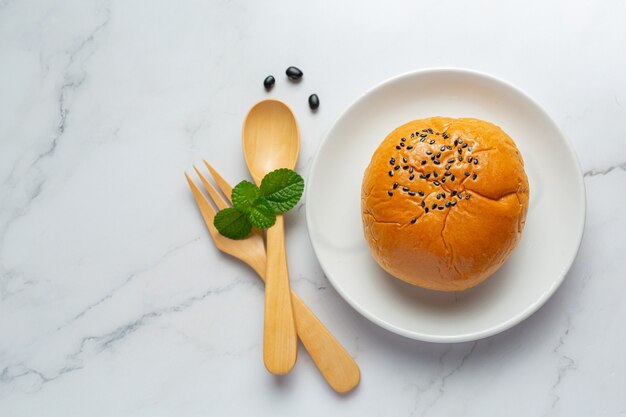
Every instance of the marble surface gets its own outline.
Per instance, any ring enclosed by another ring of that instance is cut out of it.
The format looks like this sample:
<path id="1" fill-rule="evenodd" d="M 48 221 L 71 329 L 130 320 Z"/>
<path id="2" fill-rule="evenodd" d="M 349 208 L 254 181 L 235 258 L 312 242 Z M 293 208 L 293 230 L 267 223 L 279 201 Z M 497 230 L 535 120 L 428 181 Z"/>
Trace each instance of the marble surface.
<path id="1" fill-rule="evenodd" d="M 624 255 L 626 248 L 626 197 L 626 55 L 624 51 L 626 3 L 617 1 L 438 2 L 354 2 L 218 1 L 0 0 L 0 416 L 239 416 L 243 415 L 476 416 L 626 416 L 626 349 Z M 288 251 L 293 287 L 357 360 L 363 373 L 361 385 L 347 396 L 336 395 L 326 384 L 303 348 L 293 373 L 281 378 L 268 375 L 262 364 L 262 287 L 250 269 L 218 252 L 207 235 L 182 174 L 205 157 L 232 183 L 247 177 L 240 144 L 240 129 L 247 108 L 266 95 L 261 80 L 273 73 L 279 81 L 270 95 L 288 101 L 301 124 L 302 146 L 298 169 L 305 177 L 321 137 L 341 111 L 367 88 L 397 73 L 432 66 L 460 66 L 486 71 L 516 84 L 544 105 L 572 142 L 584 169 L 588 196 L 588 218 L 580 252 L 561 289 L 539 312 L 507 332 L 478 342 L 444 345 L 416 342 L 390 333 L 365 320 L 341 299 L 324 276 L 309 244 L 305 222 L 306 201 L 288 216 Z M 306 78 L 297 86 L 284 80 L 284 69 L 291 64 L 303 69 Z M 305 99 L 315 91 L 322 103 L 316 115 L 309 112 Z"/>

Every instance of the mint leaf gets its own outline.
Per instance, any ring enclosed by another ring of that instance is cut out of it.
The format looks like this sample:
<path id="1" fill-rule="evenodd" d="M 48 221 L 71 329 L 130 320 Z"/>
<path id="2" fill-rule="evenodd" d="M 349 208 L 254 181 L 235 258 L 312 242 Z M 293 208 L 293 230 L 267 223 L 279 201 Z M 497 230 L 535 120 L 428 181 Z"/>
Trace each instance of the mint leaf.
<path id="1" fill-rule="evenodd" d="M 252 226 L 246 217 L 246 215 L 235 208 L 227 208 L 219 211 L 214 218 L 214 225 L 219 232 L 224 236 L 233 239 L 243 239 L 250 233 Z"/>
<path id="2" fill-rule="evenodd" d="M 242 181 L 234 187 L 232 191 L 231 198 L 234 207 L 244 213 L 248 213 L 255 201 L 259 198 L 261 193 L 258 187 L 254 184 L 250 182 L 246 181 Z"/>
<path id="3" fill-rule="evenodd" d="M 267 174 L 263 179 L 260 186 L 261 195 L 265 198 L 271 207 L 278 213 L 286 212 L 295 206 L 300 199 L 304 189 L 304 181 L 301 176 L 294 171 L 286 168 L 281 168 Z"/>
<path id="4" fill-rule="evenodd" d="M 251 207 L 247 215 L 247 219 L 250 223 L 256 227 L 261 228 L 267 228 L 271 226 L 275 223 L 276 219 L 276 215 L 274 210 L 270 204 L 263 197 L 259 197 Z"/>

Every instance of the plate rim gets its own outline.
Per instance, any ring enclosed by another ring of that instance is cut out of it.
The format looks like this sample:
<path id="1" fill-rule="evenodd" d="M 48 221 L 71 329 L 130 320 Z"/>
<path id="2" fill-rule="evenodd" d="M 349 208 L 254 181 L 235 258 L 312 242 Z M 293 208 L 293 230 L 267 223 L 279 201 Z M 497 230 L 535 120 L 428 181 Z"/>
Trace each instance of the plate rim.
<path id="1" fill-rule="evenodd" d="M 539 310 L 555 293 L 562 283 L 569 272 L 580 250 L 584 234 L 587 213 L 586 192 L 582 167 L 572 144 L 546 110 L 535 100 L 521 89 L 500 77 L 478 70 L 460 67 L 430 67 L 421 69 L 409 71 L 390 77 L 367 89 L 353 100 L 335 119 L 325 133 L 317 148 L 310 165 L 307 177 L 308 185 L 305 191 L 305 202 L 309 202 L 311 185 L 314 181 L 312 174 L 316 171 L 321 151 L 327 143 L 330 134 L 335 127 L 355 105 L 372 93 L 381 89 L 388 85 L 408 78 L 436 73 L 452 73 L 482 78 L 508 88 L 525 99 L 546 118 L 559 135 L 558 139 L 565 145 L 570 158 L 574 163 L 578 173 L 575 177 L 580 198 L 579 204 L 582 208 L 582 219 L 581 224 L 576 231 L 578 242 L 566 266 L 548 289 L 535 301 L 519 313 L 500 323 L 484 330 L 454 335 L 435 335 L 417 332 L 405 329 L 384 320 L 373 314 L 363 307 L 341 288 L 337 285 L 320 260 L 320 256 L 311 232 L 312 228 L 310 210 L 305 210 L 308 237 L 316 257 L 327 279 L 343 299 L 355 310 L 373 323 L 389 331 L 408 338 L 435 343 L 455 343 L 475 341 L 492 336 L 505 331 L 517 325 Z"/>

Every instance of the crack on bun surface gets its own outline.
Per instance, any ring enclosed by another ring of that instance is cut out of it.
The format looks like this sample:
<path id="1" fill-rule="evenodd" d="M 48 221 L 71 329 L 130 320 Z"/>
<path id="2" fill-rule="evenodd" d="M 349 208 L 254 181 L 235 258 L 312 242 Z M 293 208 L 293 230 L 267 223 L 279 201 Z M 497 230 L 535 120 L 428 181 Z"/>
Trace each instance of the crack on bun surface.
<path id="1" fill-rule="evenodd" d="M 363 230 L 373 256 L 382 268 L 399 279 L 418 286 L 443 291 L 459 291 L 475 286 L 492 274 L 503 264 L 520 240 L 528 208 L 529 188 L 522 157 L 513 140 L 498 126 L 478 119 L 434 117 L 409 122 L 392 131 L 380 144 L 364 174 L 361 192 Z"/>

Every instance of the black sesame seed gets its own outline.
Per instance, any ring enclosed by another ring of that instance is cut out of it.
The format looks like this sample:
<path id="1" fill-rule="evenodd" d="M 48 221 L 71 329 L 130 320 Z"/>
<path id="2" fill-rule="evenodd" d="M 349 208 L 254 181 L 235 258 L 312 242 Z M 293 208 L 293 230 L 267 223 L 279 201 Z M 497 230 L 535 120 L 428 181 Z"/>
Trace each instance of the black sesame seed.
<path id="1" fill-rule="evenodd" d="M 444 183 L 446 182 L 446 178 L 445 177 L 441 179 L 441 182 Z"/>
<path id="2" fill-rule="evenodd" d="M 424 142 L 425 140 L 425 138 L 423 137 L 421 137 L 420 142 Z"/>
<path id="3" fill-rule="evenodd" d="M 428 213 L 429 209 L 427 206 L 424 210 L 425 213 Z"/>
<path id="4" fill-rule="evenodd" d="M 451 165 L 449 164 L 445 166 L 445 169 L 448 170 L 451 168 Z"/>
<path id="5" fill-rule="evenodd" d="M 410 145 L 405 148 L 408 150 L 410 150 L 414 148 L 412 147 L 414 146 Z"/>
<path id="6" fill-rule="evenodd" d="M 402 170 L 407 170 L 409 167 L 410 166 L 406 165 L 402 167 L 404 169 Z"/>
<path id="7" fill-rule="evenodd" d="M 470 194 L 467 194 L 465 197 L 466 200 L 469 200 L 470 198 Z"/>
<path id="8" fill-rule="evenodd" d="M 389 171 L 388 173 L 391 178 L 393 175 L 393 171 Z"/>
<path id="9" fill-rule="evenodd" d="M 456 189 L 455 191 L 454 189 L 451 193 L 451 196 L 455 196 L 457 193 Z"/>
<path id="10" fill-rule="evenodd" d="M 398 170 L 400 167 L 401 166 L 398 165 L 394 166 L 394 170 Z"/>
<path id="11" fill-rule="evenodd" d="M 469 145 L 466 143 L 462 145 L 462 148 L 465 148 Z"/>
<path id="12" fill-rule="evenodd" d="M 409 173 L 413 173 L 414 171 L 413 167 L 410 167 L 409 169 Z"/>
<path id="13" fill-rule="evenodd" d="M 434 204 L 433 203 L 431 207 L 433 210 L 437 208 L 437 204 L 435 203 Z"/>
<path id="14" fill-rule="evenodd" d="M 411 133 L 410 138 L 414 138 L 415 136 L 415 134 L 413 133 Z"/>
<path id="15" fill-rule="evenodd" d="M 438 177 L 438 173 L 439 172 L 435 171 L 434 170 L 433 175 L 436 179 Z"/>
<path id="16" fill-rule="evenodd" d="M 457 148 L 458 153 L 461 154 L 462 153 L 462 149 L 461 148 Z"/>
<path id="17" fill-rule="evenodd" d="M 451 176 L 451 181 L 454 182 L 456 178 L 454 174 Z"/>
<path id="18" fill-rule="evenodd" d="M 471 145 L 468 149 L 468 151 L 472 152 L 473 148 Z"/>
<path id="19" fill-rule="evenodd" d="M 431 156 L 430 160 L 431 159 L 433 162 L 436 158 L 436 157 L 435 155 Z"/>
<path id="20" fill-rule="evenodd" d="M 428 128 L 427 131 L 428 133 L 433 134 L 434 133 L 432 129 L 430 128 Z"/>
<path id="21" fill-rule="evenodd" d="M 444 206 L 438 206 L 439 211 L 440 210 L 443 210 L 444 208 Z"/>
<path id="22" fill-rule="evenodd" d="M 455 158 L 451 158 L 446 162 L 450 164 L 455 162 Z"/>
<path id="23" fill-rule="evenodd" d="M 398 187 L 398 183 L 396 181 L 393 185 L 393 189 L 396 189 Z"/>
<path id="24" fill-rule="evenodd" d="M 446 149 L 451 150 L 452 150 L 452 147 L 450 146 L 446 146 Z"/>
<path id="25" fill-rule="evenodd" d="M 407 158 L 405 157 L 403 157 L 403 162 L 407 163 L 405 162 L 407 162 Z"/>
<path id="26" fill-rule="evenodd" d="M 396 149 L 399 150 L 402 148 L 400 146 L 396 146 Z"/>
<path id="27" fill-rule="evenodd" d="M 413 174 L 409 176 L 409 180 L 413 180 L 414 178 L 414 174 Z"/>
<path id="28" fill-rule="evenodd" d="M 477 160 L 479 159 L 474 159 L 474 164 L 477 165 L 479 161 Z"/>
<path id="29" fill-rule="evenodd" d="M 473 159 L 473 157 L 469 156 L 467 160 L 469 163 L 472 163 Z"/>
<path id="30" fill-rule="evenodd" d="M 440 183 L 438 181 L 434 181 L 433 184 L 436 186 L 440 186 Z"/>
<path id="31" fill-rule="evenodd" d="M 421 161 L 421 165 L 425 165 L 427 162 L 428 161 L 425 160 Z"/>
<path id="32" fill-rule="evenodd" d="M 319 107 L 320 103 L 319 96 L 318 98 L 317 94 L 311 94 L 308 99 L 309 106 L 312 110 L 316 111 Z"/>
<path id="33" fill-rule="evenodd" d="M 457 195 L 458 199 L 462 199 L 462 194 L 460 193 L 458 194 Z"/>
<path id="34" fill-rule="evenodd" d="M 392 191 L 388 191 L 388 194 L 390 197 L 393 196 L 393 192 Z"/>
<path id="35" fill-rule="evenodd" d="M 445 205 L 446 207 L 450 207 L 451 203 L 450 205 L 450 202 L 446 202 Z"/>
<path id="36" fill-rule="evenodd" d="M 469 172 L 465 172 L 464 174 L 466 177 L 470 176 L 470 173 Z"/>
<path id="37" fill-rule="evenodd" d="M 448 171 L 446 171 L 444 175 L 446 176 L 450 176 L 452 174 Z"/>
<path id="38" fill-rule="evenodd" d="M 444 198 L 445 199 L 446 198 L 446 194 L 447 193 L 443 192 L 441 194 L 443 199 Z"/>
<path id="39" fill-rule="evenodd" d="M 432 151 L 428 150 L 425 152 L 427 155 L 432 155 Z"/>
<path id="40" fill-rule="evenodd" d="M 427 173 L 425 176 L 426 179 L 430 178 L 431 174 L 432 173 Z"/>
<path id="41" fill-rule="evenodd" d="M 394 165 L 395 163 L 395 158 L 391 158 L 389 162 L 391 164 L 389 165 Z"/>
<path id="42" fill-rule="evenodd" d="M 420 176 L 421 179 L 426 179 L 427 178 L 426 175 L 422 174 Z"/>
<path id="43" fill-rule="evenodd" d="M 458 139 L 454 140 L 453 144 L 455 145 L 453 146 L 457 146 L 458 144 Z"/>
<path id="44" fill-rule="evenodd" d="M 412 224 L 416 223 L 417 219 L 415 218 L 414 217 L 411 221 Z"/>
<path id="45" fill-rule="evenodd" d="M 428 132 L 428 129 L 422 129 L 422 132 Z"/>
<path id="46" fill-rule="evenodd" d="M 405 145 L 405 143 L 401 142 L 400 145 L 402 147 L 406 146 Z"/>
<path id="47" fill-rule="evenodd" d="M 441 164 L 440 163 L 440 161 L 438 160 L 433 160 L 433 163 L 437 165 Z"/>
<path id="48" fill-rule="evenodd" d="M 436 198 L 438 201 L 441 197 L 441 195 L 439 194 L 438 195 L 437 193 Z"/>
<path id="49" fill-rule="evenodd" d="M 436 157 L 439 158 L 441 157 L 441 152 L 440 152 L 436 154 Z"/>
<path id="50" fill-rule="evenodd" d="M 459 145 L 460 144 L 464 143 L 463 142 L 463 141 L 460 137 L 458 140 Z"/>
<path id="51" fill-rule="evenodd" d="M 476 180 L 477 176 L 477 175 L 475 172 L 472 176 L 472 179 L 475 180 Z"/>
<path id="52" fill-rule="evenodd" d="M 408 192 L 409 188 L 405 186 L 404 187 L 403 185 L 402 190 L 406 192 L 407 190 Z"/>
<path id="53" fill-rule="evenodd" d="M 290 80 L 295 81 L 299 81 L 303 76 L 303 72 L 299 69 L 297 67 L 291 66 L 287 68 L 286 73 L 286 74 Z"/>
<path id="54" fill-rule="evenodd" d="M 418 193 L 420 196 L 424 196 L 424 192 L 422 191 L 418 191 Z"/>
<path id="55" fill-rule="evenodd" d="M 454 206 L 458 203 L 455 201 L 451 201 L 450 204 L 450 206 Z"/>
<path id="56" fill-rule="evenodd" d="M 430 139 L 429 144 L 434 144 L 435 142 L 435 140 L 431 140 Z"/>
<path id="57" fill-rule="evenodd" d="M 440 135 L 440 133 L 438 132 L 434 133 L 437 135 Z"/>
<path id="58" fill-rule="evenodd" d="M 266 77 L 263 83 L 266 90 L 269 90 L 274 86 L 275 82 L 275 78 L 271 75 L 270 75 Z"/>
<path id="59" fill-rule="evenodd" d="M 462 162 L 463 159 L 461 155 L 458 156 L 458 161 L 461 162 Z"/>
<path id="60" fill-rule="evenodd" d="M 445 131 L 442 135 L 443 138 L 445 139 L 449 138 L 449 136 Z"/>
<path id="61" fill-rule="evenodd" d="M 421 202 L 421 207 L 425 207 L 425 203 L 423 199 Z"/>
<path id="62" fill-rule="evenodd" d="M 427 135 L 426 133 L 422 133 L 421 135 L 420 133 L 420 137 L 424 138 L 428 136 Z"/>
<path id="63" fill-rule="evenodd" d="M 441 146 L 440 149 L 440 151 L 445 151 L 446 147 L 445 146 Z"/>
<path id="64" fill-rule="evenodd" d="M 403 142 L 406 142 L 406 138 L 402 137 L 404 138 L 401 138 L 402 143 Z"/>
<path id="65" fill-rule="evenodd" d="M 411 196 L 415 196 L 417 194 L 415 192 L 411 191 L 410 191 L 407 193 Z"/>

